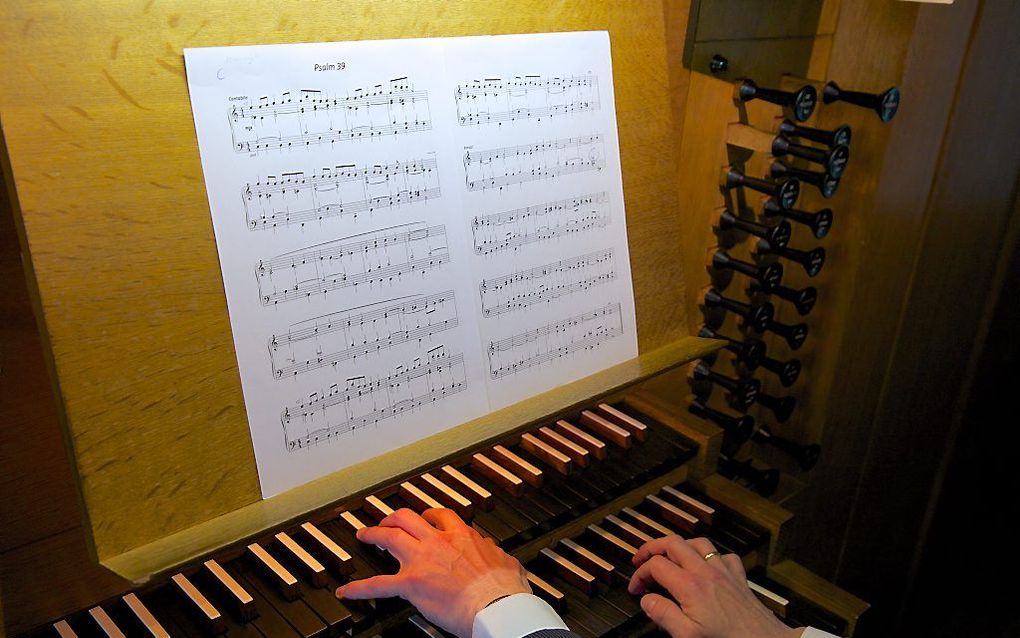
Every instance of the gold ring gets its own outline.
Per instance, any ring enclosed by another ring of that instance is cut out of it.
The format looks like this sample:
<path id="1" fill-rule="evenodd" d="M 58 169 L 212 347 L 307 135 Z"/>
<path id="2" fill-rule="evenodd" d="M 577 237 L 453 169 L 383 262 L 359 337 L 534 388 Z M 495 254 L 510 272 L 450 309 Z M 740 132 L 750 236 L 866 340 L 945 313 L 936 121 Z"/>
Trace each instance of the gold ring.
<path id="1" fill-rule="evenodd" d="M 717 551 L 712 551 L 707 554 L 703 557 L 705 561 L 707 561 L 713 557 L 720 555 Z"/>

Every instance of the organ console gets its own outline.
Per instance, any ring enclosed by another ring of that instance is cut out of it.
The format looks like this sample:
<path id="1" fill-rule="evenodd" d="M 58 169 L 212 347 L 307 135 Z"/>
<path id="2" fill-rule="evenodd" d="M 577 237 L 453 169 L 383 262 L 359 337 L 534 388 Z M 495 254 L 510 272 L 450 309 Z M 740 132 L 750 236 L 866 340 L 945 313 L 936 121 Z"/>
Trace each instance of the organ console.
<path id="1" fill-rule="evenodd" d="M 675 533 L 707 536 L 720 551 L 740 556 L 748 570 L 762 565 L 773 539 L 769 530 L 732 507 L 716 501 L 686 477 L 697 445 L 673 427 L 644 414 L 627 397 L 614 404 L 599 402 L 560 422 L 581 433 L 584 444 L 575 443 L 544 425 L 490 446 L 472 456 L 425 471 L 356 499 L 267 532 L 245 545 L 222 548 L 214 557 L 180 569 L 166 580 L 160 579 L 43 627 L 31 635 L 92 636 L 265 636 L 303 638 L 336 635 L 445 636 L 402 600 L 355 601 L 335 599 L 333 591 L 348 580 L 394 572 L 398 566 L 393 557 L 367 549 L 354 535 L 361 526 L 404 507 L 418 512 L 442 506 L 429 492 L 469 513 L 473 528 L 522 560 L 535 593 L 550 602 L 581 636 L 625 635 L 652 627 L 637 601 L 625 591 L 634 569 L 629 560 L 646 540 Z M 817 615 L 831 619 L 818 627 L 845 626 L 845 621 L 771 582 L 762 570 L 750 573 L 749 582 L 758 596 L 782 603 L 776 613 L 793 626 Z M 690 411 L 717 421 L 742 441 L 751 435 L 753 420 L 746 416 L 728 416 L 695 402 Z M 735 472 L 753 479 L 758 490 L 768 487 L 772 474 L 734 462 Z M 570 458 L 587 458 L 585 465 L 567 463 Z M 790 613 L 795 602 L 803 607 L 800 613 Z"/>
<path id="2" fill-rule="evenodd" d="M 32 294 L 46 327 L 41 348 L 63 393 L 50 429 L 73 443 L 68 484 L 85 498 L 60 511 L 81 546 L 54 603 L 9 579 L 2 583 L 8 636 L 408 636 L 443 636 L 418 611 L 399 601 L 336 601 L 330 591 L 347 580 L 395 570 L 394 557 L 357 542 L 354 533 L 398 508 L 448 507 L 525 563 L 530 583 L 582 636 L 623 636 L 650 628 L 623 586 L 635 548 L 662 533 L 706 534 L 722 549 L 742 554 L 754 592 L 785 620 L 850 635 L 865 603 L 813 581 L 790 588 L 788 552 L 790 508 L 803 501 L 778 491 L 779 471 L 762 469 L 756 455 L 803 480 L 813 522 L 826 513 L 804 471 L 827 477 L 848 459 L 818 464 L 826 420 L 823 409 L 792 411 L 797 401 L 844 392 L 832 379 L 863 310 L 850 303 L 862 248 L 885 221 L 872 207 L 883 161 L 888 130 L 857 105 L 891 121 L 900 102 L 898 89 L 875 94 L 844 90 L 835 82 L 791 86 L 754 66 L 760 39 L 739 40 L 747 53 L 724 52 L 732 75 L 703 76 L 683 70 L 668 48 L 681 41 L 672 2 L 613 13 L 599 3 L 590 16 L 530 1 L 520 17 L 492 8 L 501 31 L 608 29 L 613 39 L 615 77 L 599 77 L 603 106 L 614 89 L 626 201 L 522 203 L 538 222 L 522 232 L 509 217 L 464 231 L 493 233 L 478 244 L 483 252 L 507 239 L 497 233 L 562 233 L 553 241 L 566 250 L 584 228 L 606 226 L 605 208 L 626 209 L 640 357 L 613 373 L 580 382 L 554 400 L 537 396 L 469 430 L 370 464 L 350 476 L 303 490 L 295 500 L 260 498 L 224 308 L 215 248 L 206 216 L 203 196 L 180 50 L 244 37 L 252 42 L 287 39 L 240 17 L 236 26 L 211 16 L 206 30 L 156 3 L 136 33 L 91 21 L 86 60 L 109 59 L 108 74 L 83 73 L 80 85 L 61 70 L 44 97 L 24 72 L 4 80 L 0 100 L 5 139 L 0 154 L 12 196 L 2 214 L 18 219 Z M 843 30 L 827 6 L 810 70 L 850 86 L 888 86 L 902 80 L 884 60 L 865 82 L 853 72 Z M 51 24 L 43 13 L 26 10 L 36 20 L 1 28 L 13 44 L 4 67 L 19 70 L 45 56 L 55 32 L 26 35 Z M 298 28 L 321 40 L 366 38 L 362 21 L 316 25 L 296 17 Z M 833 208 L 819 208 L 814 189 L 796 206 L 805 182 L 832 198 L 843 178 L 850 180 L 835 208 L 854 223 L 832 234 Z M 791 317 L 811 315 L 821 288 L 831 307 L 807 346 L 808 325 Z M 831 260 L 822 274 L 826 251 L 790 248 L 809 234 L 850 259 Z M 157 60 L 156 76 L 126 63 L 137 55 Z M 582 283 L 623 276 L 618 261 Z M 559 208 L 578 213 L 560 226 L 545 225 Z M 438 31 L 458 32 L 465 23 L 439 16 Z M 546 134 L 565 113 L 552 112 L 535 127 Z M 717 348 L 737 373 L 706 363 Z M 857 25 L 858 32 L 882 40 L 910 30 L 874 32 Z M 805 286 L 788 262 L 800 263 L 815 285 Z M 593 146 L 583 162 L 608 172 Z M 776 55 L 779 72 L 808 73 Z M 372 37 L 407 36 L 382 23 Z M 790 388 L 788 397 L 762 391 L 762 383 Z M 46 456 L 64 458 L 63 443 L 50 443 Z M 674 38 L 646 37 L 658 23 Z M 4 554 L 28 539 L 4 538 Z M 787 39 L 811 41 L 811 26 Z M 916 123 L 903 143 L 918 145 Z M 854 170 L 845 173 L 853 137 Z M 279 151 L 283 171 L 294 157 Z M 700 325 L 702 311 L 720 321 Z M 719 280 L 736 272 L 738 287 Z M 667 362 L 651 354 L 671 348 Z M 545 134 L 549 149 L 562 141 Z"/>

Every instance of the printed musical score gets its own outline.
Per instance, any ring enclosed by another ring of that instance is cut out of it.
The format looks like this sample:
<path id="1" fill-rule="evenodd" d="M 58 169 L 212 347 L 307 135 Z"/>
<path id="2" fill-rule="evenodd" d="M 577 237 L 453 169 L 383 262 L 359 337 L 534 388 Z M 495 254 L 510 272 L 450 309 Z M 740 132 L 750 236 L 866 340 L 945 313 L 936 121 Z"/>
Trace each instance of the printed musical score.
<path id="1" fill-rule="evenodd" d="M 287 333 L 270 337 L 269 348 L 273 372 L 276 379 L 289 377 L 328 366 L 335 369 L 346 362 L 356 363 L 359 359 L 398 346 L 409 344 L 421 348 L 436 334 L 456 328 L 459 322 L 454 291 L 450 290 L 431 295 L 415 295 L 400 299 L 393 299 L 319 317 L 294 325 Z"/>
<path id="2" fill-rule="evenodd" d="M 301 89 L 294 94 L 288 91 L 273 97 L 263 96 L 255 100 L 245 100 L 231 107 L 228 118 L 234 150 L 238 153 L 258 153 L 273 150 L 298 149 L 312 146 L 431 130 L 427 91 L 415 90 L 407 77 L 400 77 L 383 84 L 357 88 L 343 96 L 330 95 L 320 89 Z"/>
<path id="3" fill-rule="evenodd" d="M 489 78 L 458 86 L 455 97 L 459 124 L 464 125 L 511 122 L 520 119 L 537 119 L 596 110 L 600 108 L 597 76 L 590 74 L 577 76 L 544 78 L 537 75 L 516 76 L 509 80 Z"/>
<path id="4" fill-rule="evenodd" d="M 406 277 L 422 277 L 448 263 L 450 259 L 445 225 L 428 226 L 423 222 L 414 222 L 328 242 L 259 262 L 255 270 L 262 306 L 273 305 L 360 286 L 389 285 L 402 281 Z"/>
<path id="5" fill-rule="evenodd" d="M 554 201 L 498 213 L 475 216 L 472 222 L 473 246 L 475 254 L 484 255 L 517 249 L 530 244 L 570 236 L 590 230 L 605 228 L 611 223 L 608 198 L 605 191 L 567 199 Z"/>
<path id="6" fill-rule="evenodd" d="M 288 172 L 268 176 L 245 186 L 242 196 L 248 227 L 252 230 L 261 230 L 296 224 L 303 227 L 310 222 L 319 222 L 331 218 L 348 216 L 356 220 L 361 215 L 440 197 L 440 183 L 435 157 L 423 159 L 359 167 L 351 164 L 326 167 L 308 174 L 302 171 Z"/>
<path id="7" fill-rule="evenodd" d="M 609 38 L 602 32 L 195 48 L 184 50 L 187 78 L 247 416 L 264 498 L 462 424 L 638 355 Z"/>
<path id="8" fill-rule="evenodd" d="M 483 317 L 490 317 L 527 308 L 535 304 L 548 303 L 571 294 L 588 291 L 594 287 L 613 281 L 616 277 L 614 250 L 610 248 L 576 257 L 530 268 L 499 277 L 483 280 L 479 286 Z"/>
<path id="9" fill-rule="evenodd" d="M 540 180 L 554 179 L 566 175 L 594 171 L 601 171 L 605 168 L 606 160 L 602 136 L 597 134 L 500 148 L 476 150 L 471 147 L 465 148 L 463 159 L 468 191 L 495 189 L 503 190 L 506 186 Z"/>
<path id="10" fill-rule="evenodd" d="M 489 369 L 491 378 L 497 379 L 521 372 L 584 350 L 593 350 L 602 344 L 623 334 L 623 326 L 620 303 L 613 302 L 587 312 L 498 340 L 490 342 L 488 348 Z"/>
<path id="11" fill-rule="evenodd" d="M 363 376 L 353 377 L 315 393 L 282 412 L 281 421 L 284 429 L 287 449 L 291 451 L 315 445 L 401 415 L 463 391 L 467 383 L 463 354 L 448 354 L 442 344 L 382 377 Z"/>

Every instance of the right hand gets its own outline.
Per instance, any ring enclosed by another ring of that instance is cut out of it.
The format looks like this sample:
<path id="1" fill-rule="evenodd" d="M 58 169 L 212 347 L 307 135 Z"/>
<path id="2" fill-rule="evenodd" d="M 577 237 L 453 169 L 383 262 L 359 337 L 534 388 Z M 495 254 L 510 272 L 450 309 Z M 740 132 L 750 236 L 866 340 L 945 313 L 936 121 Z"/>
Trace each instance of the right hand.
<path id="1" fill-rule="evenodd" d="M 645 542 L 632 559 L 637 568 L 628 587 L 631 594 L 642 595 L 641 606 L 650 619 L 675 638 L 794 638 L 801 635 L 803 629 L 790 629 L 760 603 L 748 586 L 745 572 L 739 557 L 733 554 L 720 554 L 705 560 L 704 556 L 716 550 L 706 538 L 698 538 L 687 541 L 676 535 Z M 657 584 L 669 592 L 670 598 L 647 591 L 652 584 Z"/>

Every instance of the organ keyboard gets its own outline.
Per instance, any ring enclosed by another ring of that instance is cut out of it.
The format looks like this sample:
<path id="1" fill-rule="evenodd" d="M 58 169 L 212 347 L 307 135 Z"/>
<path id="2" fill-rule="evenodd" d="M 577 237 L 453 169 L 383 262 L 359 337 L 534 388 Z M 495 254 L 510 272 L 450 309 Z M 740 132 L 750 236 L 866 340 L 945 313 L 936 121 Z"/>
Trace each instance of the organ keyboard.
<path id="1" fill-rule="evenodd" d="M 644 542 L 667 534 L 706 535 L 721 552 L 739 554 L 749 572 L 751 587 L 773 611 L 791 625 L 811 624 L 841 634 L 847 623 L 767 579 L 764 569 L 769 557 L 770 532 L 745 516 L 701 493 L 687 478 L 698 444 L 641 409 L 642 402 L 625 400 L 614 404 L 600 403 L 580 411 L 576 419 L 562 419 L 502 441 L 359 498 L 219 552 L 141 588 L 35 630 L 31 638 L 47 636 L 103 638 L 204 638 L 208 637 L 283 638 L 446 636 L 403 600 L 340 601 L 333 592 L 345 582 L 399 569 L 395 557 L 357 541 L 356 530 L 375 523 L 401 507 L 420 512 L 433 507 L 451 507 L 477 530 L 523 561 L 534 592 L 558 609 L 572 629 L 585 638 L 652 634 L 656 631 L 625 587 L 634 570 L 630 558 Z"/>

